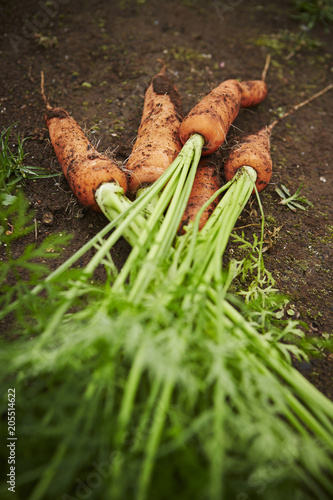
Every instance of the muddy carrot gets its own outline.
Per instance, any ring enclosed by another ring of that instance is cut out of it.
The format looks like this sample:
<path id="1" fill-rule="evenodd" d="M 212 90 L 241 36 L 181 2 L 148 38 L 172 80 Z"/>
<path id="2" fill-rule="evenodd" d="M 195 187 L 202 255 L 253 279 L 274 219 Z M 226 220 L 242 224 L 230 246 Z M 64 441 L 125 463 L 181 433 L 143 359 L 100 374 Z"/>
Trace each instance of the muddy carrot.
<path id="1" fill-rule="evenodd" d="M 251 107 L 256 105 L 263 101 L 266 98 L 268 90 L 267 91 L 267 86 L 264 80 L 256 80 L 252 81 L 240 82 L 242 92 L 240 105 L 242 109 L 243 108 Z"/>
<path id="2" fill-rule="evenodd" d="M 51 107 L 45 98 L 44 87 L 44 76 L 42 72 L 42 94 L 46 107 L 45 122 L 49 131 L 50 139 L 59 163 L 73 193 L 82 204 L 96 211 L 102 211 L 95 200 L 95 193 L 99 186 L 104 183 L 114 183 L 122 188 L 125 195 L 127 188 L 127 181 L 125 173 L 118 166 L 114 161 L 98 152 L 90 142 L 77 122 L 64 109 Z"/>
<path id="3" fill-rule="evenodd" d="M 241 82 L 242 91 L 241 104 L 241 108 L 245 108 L 257 105 L 265 99 L 267 95 L 268 89 L 267 91 L 266 78 L 267 72 L 269 67 L 271 58 L 269 53 L 266 58 L 265 65 L 262 72 L 261 80 L 246 81 Z"/>
<path id="4" fill-rule="evenodd" d="M 215 163 L 207 158 L 202 158 L 199 163 L 196 173 L 191 192 L 185 211 L 183 215 L 178 233 L 184 233 L 184 227 L 194 221 L 200 209 L 214 194 L 221 187 L 220 176 Z M 203 228 L 212 212 L 213 212 L 218 203 L 219 199 L 218 196 L 201 215 L 199 225 L 199 231 Z"/>
<path id="5" fill-rule="evenodd" d="M 131 192 L 135 192 L 140 188 L 151 184 L 157 180 L 161 175 L 170 165 L 177 156 L 182 147 L 179 137 L 179 128 L 182 118 L 181 102 L 178 90 L 174 84 L 165 74 L 165 64 L 158 74 L 154 76 L 145 94 L 144 104 L 142 117 L 136 140 L 134 144 L 132 152 L 125 166 L 130 172 L 129 188 Z"/>
<path id="6" fill-rule="evenodd" d="M 245 82 L 239 82 L 235 80 L 228 80 L 222 83 L 200 101 L 185 118 L 180 127 L 180 137 L 184 144 L 197 134 L 203 138 L 204 142 L 201 153 L 204 156 L 217 150 L 224 141 L 231 124 L 236 117 L 241 107 L 246 107 L 258 104 L 267 96 L 267 88 L 263 74 L 262 80 L 257 80 Z M 212 167 L 208 167 L 209 163 L 202 162 L 202 165 L 206 165 L 207 173 L 198 168 L 189 200 L 178 231 L 183 232 L 185 227 L 190 221 L 195 219 L 196 215 L 203 205 L 215 192 L 219 187 L 217 180 L 216 173 Z M 213 203 L 201 216 L 199 230 L 204 226 L 215 206 Z"/>
<path id="7" fill-rule="evenodd" d="M 271 132 L 267 127 L 261 129 L 258 133 L 251 134 L 246 137 L 233 149 L 224 165 L 224 170 L 226 178 L 228 181 L 232 179 L 238 169 L 242 166 L 250 166 L 257 171 L 257 175 L 256 186 L 259 193 L 261 191 L 266 187 L 270 180 L 272 173 L 272 161 L 270 153 L 270 138 Z"/>
<path id="8" fill-rule="evenodd" d="M 239 168 L 243 166 L 251 166 L 257 173 L 256 187 L 259 193 L 266 187 L 270 180 L 272 173 L 272 161 L 270 153 L 270 141 L 272 130 L 280 121 L 299 109 L 322 95 L 333 87 L 332 83 L 325 88 L 304 101 L 294 106 L 280 117 L 272 122 L 269 126 L 263 128 L 256 133 L 247 135 L 231 152 L 224 165 L 224 171 L 227 180 L 231 180 Z"/>
<path id="9" fill-rule="evenodd" d="M 242 104 L 242 96 L 244 91 L 243 106 L 251 105 L 252 102 L 256 104 L 266 97 L 267 90 L 265 94 L 260 87 L 260 94 L 254 95 L 258 89 L 258 85 L 253 82 L 245 82 L 242 84 L 236 80 L 226 80 L 219 85 L 203 98 L 189 113 L 184 119 L 180 126 L 180 137 L 183 144 L 194 134 L 200 134 L 204 139 L 205 143 L 202 150 L 202 155 L 207 155 L 216 151 L 223 143 L 230 127 L 237 115 Z"/>

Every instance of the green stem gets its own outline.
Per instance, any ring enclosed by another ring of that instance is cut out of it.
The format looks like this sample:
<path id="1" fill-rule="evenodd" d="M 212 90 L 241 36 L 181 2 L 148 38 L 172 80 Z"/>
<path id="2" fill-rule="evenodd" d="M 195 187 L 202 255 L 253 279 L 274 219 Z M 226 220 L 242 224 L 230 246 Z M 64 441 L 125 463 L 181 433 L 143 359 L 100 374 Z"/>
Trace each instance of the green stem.
<path id="1" fill-rule="evenodd" d="M 131 205 L 108 224 L 94 237 L 92 238 L 54 271 L 45 278 L 44 282 L 34 287 L 29 293 L 36 295 L 44 289 L 44 283 L 48 283 L 53 281 L 60 277 L 64 272 L 75 264 L 83 255 L 100 242 L 103 237 L 117 226 L 117 228 L 99 249 L 85 270 L 85 276 L 91 275 L 112 247 L 124 233 L 125 230 L 147 205 L 158 196 L 163 187 L 167 184 L 170 178 L 182 160 L 182 154 L 180 153 L 174 162 L 150 188 Z M 0 312 L 0 320 L 11 312 L 19 305 L 19 301 L 15 300 Z"/>
<path id="2" fill-rule="evenodd" d="M 199 237 L 199 225 L 202 213 L 206 210 L 213 201 L 218 196 L 232 184 L 232 180 L 230 182 L 218 190 L 200 209 L 191 228 L 184 234 L 178 237 L 177 243 L 178 247 L 177 251 L 174 254 L 172 263 L 170 267 L 170 271 L 169 276 L 172 276 L 172 281 L 175 286 L 176 282 L 179 287 L 180 286 L 189 270 L 195 258 L 196 250 L 197 252 L 198 241 L 202 235 L 202 230 Z M 216 217 L 216 213 L 215 210 L 211 216 Z"/>
<path id="3" fill-rule="evenodd" d="M 97 203 L 107 218 L 112 221 L 126 210 L 132 207 L 133 203 L 125 196 L 122 188 L 113 183 L 104 183 L 96 190 L 95 197 Z M 146 227 L 147 221 L 139 212 L 129 226 L 124 229 L 123 236 L 132 246 L 136 245 L 143 229 Z"/>
<path id="4" fill-rule="evenodd" d="M 116 446 L 119 446 L 124 435 L 125 430 L 130 418 L 136 393 L 141 376 L 143 368 L 143 361 L 144 345 L 142 345 L 140 350 L 136 355 L 131 367 L 126 383 L 123 396 L 118 418 L 118 429 L 117 434 L 120 439 L 116 439 Z"/>
<path id="5" fill-rule="evenodd" d="M 233 324 L 238 326 L 251 341 L 256 349 L 257 355 L 263 358 L 267 366 L 274 370 L 289 386 L 293 388 L 304 403 L 309 408 L 315 408 L 318 420 L 323 421 L 321 426 L 308 411 L 305 407 L 299 408 L 295 401 L 293 405 L 294 410 L 299 410 L 299 414 L 304 422 L 333 449 L 333 403 L 322 394 L 296 370 L 281 359 L 279 353 L 273 349 L 269 342 L 262 337 L 241 315 L 238 311 L 231 306 L 226 300 L 218 305 L 231 320 Z M 328 416 L 332 421 L 326 420 Z"/>
<path id="6" fill-rule="evenodd" d="M 58 446 L 52 458 L 44 471 L 30 497 L 29 500 L 43 500 L 52 481 L 57 475 L 66 454 L 73 443 L 73 435 L 71 431 L 65 435 L 65 438 Z M 76 412 L 73 416 L 73 427 L 72 431 L 76 429 L 80 426 L 80 422 L 84 422 L 87 409 L 86 405 L 84 404 L 79 406 Z"/>
<path id="7" fill-rule="evenodd" d="M 261 269 L 263 264 L 263 250 L 262 252 L 263 246 L 264 234 L 265 224 L 265 220 L 264 213 L 259 194 L 256 186 L 254 186 L 255 192 L 261 215 L 261 237 L 259 245 L 258 267 L 257 281 L 259 282 L 260 280 Z"/>
<path id="8" fill-rule="evenodd" d="M 282 359 L 278 351 L 271 345 L 269 341 L 259 334 L 227 300 L 220 301 L 217 296 L 216 291 L 210 288 L 207 293 L 214 304 L 206 303 L 212 314 L 216 314 L 216 310 L 221 310 L 226 317 L 230 319 L 234 333 L 251 342 L 256 353 L 256 358 L 264 360 L 265 366 L 272 370 L 294 390 L 303 403 L 301 410 L 299 406 L 300 403 L 291 395 L 293 402 L 292 406 L 294 411 L 309 428 L 319 436 L 333 449 L 333 403 L 322 394 L 296 370 L 292 366 Z M 317 421 L 308 410 L 308 407 L 317 417 Z"/>
<path id="9" fill-rule="evenodd" d="M 162 217 L 172 198 L 179 173 L 179 168 L 181 168 L 182 158 L 181 153 L 170 166 L 154 184 L 142 195 L 138 198 L 135 203 L 138 203 L 146 198 L 148 202 L 160 192 L 155 190 L 157 186 L 164 187 L 165 182 L 166 184 L 165 189 L 161 192 L 155 207 L 154 212 L 150 215 L 145 228 L 142 232 L 136 245 L 132 250 L 117 278 L 113 286 L 114 290 L 118 290 L 122 289 L 127 278 L 134 268 L 135 264 L 138 260 L 143 248 L 148 248 L 149 241 L 153 238 L 154 230 L 160 222 Z"/>
<path id="10" fill-rule="evenodd" d="M 135 397 L 139 382 L 142 374 L 143 366 L 143 356 L 144 348 L 142 347 L 136 356 L 130 370 L 126 383 L 120 409 L 115 436 L 115 441 L 114 445 L 116 451 L 121 453 L 123 446 L 126 441 L 126 429 L 132 415 L 132 411 Z M 119 479 L 121 476 L 123 460 L 119 460 L 114 465 L 112 469 L 111 482 L 111 498 L 119 498 L 121 488 Z"/>
<path id="11" fill-rule="evenodd" d="M 244 166 L 236 173 L 235 180 L 219 204 L 221 208 L 217 213 L 218 215 L 216 219 L 214 217 L 209 229 L 209 225 L 202 237 L 209 236 L 208 230 L 212 231 L 215 225 L 217 227 L 216 236 L 213 232 L 213 241 L 208 241 L 205 245 L 205 250 L 211 246 L 212 250 L 206 257 L 205 262 L 205 281 L 210 281 L 213 277 L 217 282 L 222 280 L 221 267 L 222 257 L 230 237 L 231 232 L 234 227 L 252 192 L 257 175 L 255 170 L 250 167 Z"/>
<path id="12" fill-rule="evenodd" d="M 192 266 L 196 268 L 196 275 L 200 281 L 210 282 L 213 278 L 217 281 L 222 281 L 222 270 L 221 265 L 224 252 L 229 240 L 231 232 L 238 218 L 245 206 L 252 192 L 254 183 L 256 179 L 256 172 L 250 167 L 242 167 L 237 173 L 233 180 L 228 184 L 229 188 L 218 204 L 214 211 L 201 231 L 195 246 L 189 250 L 192 255 L 193 262 Z M 189 265 L 186 257 L 183 262 L 183 268 L 181 272 L 184 275 L 184 268 Z"/>
<path id="13" fill-rule="evenodd" d="M 68 450 L 69 443 L 66 441 L 61 443 L 57 449 L 51 462 L 46 471 L 42 476 L 36 487 L 33 491 L 29 498 L 31 500 L 40 500 L 44 498 L 47 491 L 52 480 L 53 480 L 57 473 L 59 466 L 63 460 L 65 455 Z"/>
<path id="14" fill-rule="evenodd" d="M 76 281 L 68 291 L 66 295 L 66 299 L 55 311 L 53 315 L 48 323 L 46 328 L 41 335 L 38 340 L 38 346 L 40 347 L 47 343 L 56 331 L 62 320 L 64 316 L 70 308 L 75 300 L 80 294 L 80 290 L 82 286 L 83 281 Z"/>
<path id="15" fill-rule="evenodd" d="M 148 426 L 149 422 L 149 418 L 153 409 L 156 405 L 156 402 L 161 385 L 160 379 L 154 378 L 152 381 L 152 385 L 148 399 L 144 409 L 143 414 L 137 427 L 137 433 L 135 437 L 135 442 L 133 446 L 131 451 L 134 452 L 138 451 L 144 442 L 145 437 L 150 431 Z"/>
<path id="16" fill-rule="evenodd" d="M 158 265 L 164 257 L 168 256 L 173 241 L 175 237 L 192 188 L 197 166 L 199 162 L 204 140 L 201 135 L 195 135 L 187 142 L 183 149 L 183 160 L 179 165 L 178 179 L 174 178 L 172 182 L 169 183 L 172 188 L 173 194 L 166 214 L 159 230 L 156 234 L 145 259 L 141 264 L 141 268 L 137 277 L 131 288 L 130 299 L 138 303 L 149 284 L 153 279 Z"/>
<path id="17" fill-rule="evenodd" d="M 152 473 L 157 450 L 163 429 L 174 385 L 171 381 L 166 383 L 154 416 L 154 420 L 149 437 L 148 438 L 146 449 L 146 455 L 143 463 L 142 470 L 139 480 L 138 489 L 136 497 L 137 500 L 146 500 L 148 489 Z"/>
<path id="18" fill-rule="evenodd" d="M 170 247 L 176 232 L 177 228 L 175 228 L 173 219 L 174 213 L 174 205 L 181 202 L 179 188 L 183 189 L 183 183 L 187 174 L 187 171 L 183 170 L 182 177 L 178 183 L 176 191 L 173 196 L 164 220 L 159 231 L 156 235 L 151 245 L 146 258 L 142 264 L 138 275 L 134 283 L 130 293 L 130 299 L 137 303 L 139 302 L 143 294 L 154 277 L 154 273 L 163 256 Z"/>
<path id="19" fill-rule="evenodd" d="M 225 457 L 225 438 L 224 431 L 225 403 L 224 392 L 221 380 L 217 380 L 215 385 L 214 394 L 214 417 L 213 428 L 214 430 L 213 435 L 212 452 L 210 455 L 210 482 L 209 486 L 211 499 L 219 500 L 224 497 L 223 492 L 223 488 L 224 478 L 222 472 L 225 468 L 223 464 Z M 220 362 L 223 363 L 223 358 Z"/>
<path id="20" fill-rule="evenodd" d="M 160 195 L 158 193 L 146 206 L 144 212 L 145 217 L 148 217 L 154 213 L 155 209 L 156 206 Z M 144 196 L 146 192 L 150 189 L 150 185 L 139 189 L 136 194 L 136 198 L 138 198 Z"/>
<path id="21" fill-rule="evenodd" d="M 174 271 L 173 282 L 179 287 L 191 268 L 195 272 L 195 278 L 197 282 L 197 301 L 202 301 L 202 295 L 205 291 L 204 283 L 208 285 L 213 278 L 218 283 L 222 283 L 222 258 L 232 230 L 240 214 L 244 208 L 253 190 L 253 186 L 257 175 L 254 169 L 246 166 L 239 170 L 233 180 L 228 184 L 229 188 L 225 195 L 222 198 L 205 226 L 196 238 L 194 234 L 188 249 L 188 254 L 184 256 L 180 266 L 178 276 Z M 188 308 L 193 302 L 193 297 L 188 295 L 184 298 L 183 307 Z M 196 229 L 199 220 L 199 213 L 195 228 Z M 187 238 L 187 234 L 181 237 Z M 230 286 L 230 278 L 228 282 Z"/>

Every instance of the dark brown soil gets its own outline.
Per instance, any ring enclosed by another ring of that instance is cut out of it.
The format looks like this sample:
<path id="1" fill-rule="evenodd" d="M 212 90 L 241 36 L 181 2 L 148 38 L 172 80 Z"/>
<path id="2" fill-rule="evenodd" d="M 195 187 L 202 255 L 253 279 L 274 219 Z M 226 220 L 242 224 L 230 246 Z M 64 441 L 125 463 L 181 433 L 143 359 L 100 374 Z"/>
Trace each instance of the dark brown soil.
<path id="1" fill-rule="evenodd" d="M 285 110 L 328 85 L 332 79 L 332 35 L 318 26 L 310 32 L 302 29 L 299 22 L 290 16 L 293 2 L 282 0 L 278 2 L 257 2 L 157 1 L 55 0 L 48 2 L 5 0 L 1 5 L 1 76 L 0 121 L 1 130 L 18 121 L 16 132 L 32 138 L 26 142 L 27 163 L 53 171 L 60 171 L 44 121 L 45 108 L 40 93 L 40 71 L 45 72 L 45 90 L 51 105 L 65 108 L 85 130 L 100 152 L 110 151 L 116 160 L 124 163 L 129 155 L 139 124 L 145 90 L 151 79 L 161 68 L 158 58 L 164 60 L 169 78 L 177 85 L 182 97 L 183 110 L 186 114 L 199 98 L 227 78 L 260 79 L 267 53 L 272 57 L 267 76 L 269 95 L 261 105 L 249 110 L 241 110 L 220 153 L 221 159 L 238 138 L 271 122 L 279 108 Z M 333 172 L 332 164 L 333 152 L 333 90 L 295 113 L 275 128 L 272 137 L 273 177 L 261 197 L 267 224 L 266 237 L 268 249 L 265 255 L 266 266 L 272 273 L 281 292 L 289 295 L 294 315 L 309 325 L 308 335 L 332 335 L 333 312 L 331 271 L 333 267 L 333 203 L 332 194 Z M 51 232 L 69 232 L 75 236 L 63 255 L 65 259 L 104 226 L 106 221 L 102 215 L 81 207 L 73 197 L 64 176 L 57 178 L 27 182 L 24 189 L 31 206 L 36 212 L 37 232 L 29 238 L 40 242 Z M 327 353 L 323 358 L 298 365 L 303 374 L 332 400 L 333 356 Z M 302 183 L 302 193 L 314 206 L 308 210 L 294 212 L 279 203 L 280 199 L 274 188 L 283 183 L 293 194 Z M 121 240 L 112 251 L 117 264 L 120 268 L 128 254 L 129 245 Z M 243 212 L 241 225 L 257 224 L 259 220 L 255 202 Z M 52 221 L 44 215 L 51 213 Z"/>

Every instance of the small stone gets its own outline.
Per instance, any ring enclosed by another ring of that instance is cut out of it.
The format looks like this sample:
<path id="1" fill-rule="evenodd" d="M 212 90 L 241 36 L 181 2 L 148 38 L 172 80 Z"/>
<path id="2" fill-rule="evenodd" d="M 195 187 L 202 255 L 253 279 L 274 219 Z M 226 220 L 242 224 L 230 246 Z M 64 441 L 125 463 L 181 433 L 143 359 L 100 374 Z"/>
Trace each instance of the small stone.
<path id="1" fill-rule="evenodd" d="M 42 217 L 42 222 L 47 225 L 52 225 L 54 220 L 53 213 L 51 212 L 44 212 L 44 213 Z"/>

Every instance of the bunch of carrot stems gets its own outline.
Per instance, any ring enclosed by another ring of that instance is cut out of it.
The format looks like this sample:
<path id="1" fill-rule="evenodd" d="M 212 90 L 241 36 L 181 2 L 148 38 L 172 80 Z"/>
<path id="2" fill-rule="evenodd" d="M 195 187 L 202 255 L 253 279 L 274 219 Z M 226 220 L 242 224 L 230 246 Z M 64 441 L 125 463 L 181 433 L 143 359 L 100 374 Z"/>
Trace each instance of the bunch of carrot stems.
<path id="1" fill-rule="evenodd" d="M 333 429 L 333 406 L 292 368 L 290 362 L 290 352 L 301 357 L 302 353 L 293 346 L 289 348 L 274 339 L 274 335 L 268 332 L 263 337 L 253 325 L 244 319 L 240 313 L 226 298 L 228 288 L 233 278 L 232 267 L 227 277 L 223 274 L 221 263 L 232 229 L 254 189 L 257 173 L 250 167 L 241 168 L 232 181 L 219 190 L 214 197 L 225 193 L 203 230 L 199 233 L 198 228 L 201 214 L 207 207 L 203 206 L 194 223 L 183 236 L 176 237 L 176 232 L 189 195 L 200 154 L 184 151 L 179 159 L 172 166 L 177 172 L 174 177 L 170 177 L 168 186 L 173 197 L 159 200 L 161 208 L 152 213 L 152 223 L 149 227 L 149 219 L 128 260 L 113 286 L 115 292 L 124 291 L 123 287 L 126 279 L 130 279 L 130 289 L 126 292 L 131 303 L 144 304 L 147 291 L 156 295 L 158 301 L 173 310 L 175 295 L 183 314 L 189 314 L 192 328 L 204 309 L 204 316 L 208 316 L 213 335 L 222 350 L 229 351 L 230 342 L 245 348 L 243 353 L 253 365 L 252 369 L 265 374 L 266 382 L 271 384 L 271 410 L 274 415 L 274 398 L 284 402 L 274 416 L 278 419 L 283 415 L 297 438 L 306 440 L 314 433 L 328 450 L 332 449 L 333 441 L 330 433 Z M 222 498 L 226 487 L 222 478 L 224 449 L 223 426 L 223 407 L 230 396 L 223 384 L 216 387 L 216 404 L 222 412 L 215 423 L 216 441 L 212 449 L 210 483 L 206 493 L 208 498 Z M 136 498 L 143 499 L 147 497 L 155 459 L 158 455 L 159 441 L 166 419 L 167 409 L 175 389 L 175 384 L 169 381 L 164 387 L 159 404 L 164 408 L 164 413 L 151 431 L 148 441 Z M 129 422 L 129 401 L 134 402 L 135 390 L 131 384 L 131 396 L 125 393 L 119 419 L 122 433 Z M 116 498 L 120 491 L 118 482 L 126 469 L 126 464 L 119 464 L 112 473 L 111 490 Z M 168 205 L 165 216 L 156 231 L 146 254 L 140 259 L 140 251 L 164 211 Z M 107 196 L 108 188 L 106 184 L 97 195 L 97 199 L 105 214 L 112 219 L 108 211 Z M 308 485 L 315 491 L 321 488 L 311 480 L 312 469 L 305 463 L 297 465 L 298 472 L 306 471 Z M 323 469 L 315 479 L 324 487 L 320 494 L 325 495 L 324 490 L 333 491 Z M 312 404 L 308 402 L 313 396 L 316 401 L 316 415 L 312 415 Z M 326 466 L 332 472 L 333 468 L 328 452 Z M 124 442 L 120 439 L 116 446 L 119 453 L 123 448 Z M 291 329 L 295 335 L 302 335 L 294 324 Z M 135 363 L 131 371 L 135 379 L 137 367 Z M 201 334 L 209 334 L 207 330 L 203 329 Z M 194 147 L 200 148 L 200 140 Z M 178 297 L 180 289 L 184 296 Z M 171 244 L 176 239 L 176 246 Z"/>
<path id="2" fill-rule="evenodd" d="M 113 286 L 116 292 L 121 290 L 127 278 L 130 278 L 131 287 L 128 296 L 130 301 L 139 305 L 143 300 L 146 292 L 157 292 L 158 300 L 165 305 L 172 304 L 175 292 L 179 301 L 177 290 L 186 290 L 178 305 L 182 310 L 190 313 L 194 322 L 203 307 L 213 323 L 214 333 L 225 341 L 231 332 L 236 335 L 237 341 L 250 342 L 255 345 L 256 357 L 254 363 L 267 377 L 274 387 L 273 393 L 282 379 L 284 384 L 280 386 L 281 398 L 291 391 L 285 402 L 286 406 L 284 415 L 299 436 L 318 432 L 329 450 L 333 443 L 330 433 L 332 429 L 333 406 L 309 384 L 291 367 L 288 348 L 278 342 L 271 343 L 270 335 L 264 336 L 259 335 L 253 324 L 246 321 L 237 310 L 226 299 L 226 294 L 233 277 L 230 273 L 226 278 L 223 274 L 221 265 L 224 252 L 234 225 L 253 191 L 257 173 L 250 167 L 244 167 L 238 171 L 234 179 L 217 192 L 216 196 L 226 191 L 203 230 L 199 234 L 198 227 L 201 214 L 207 206 L 203 206 L 196 219 L 196 223 L 182 236 L 178 237 L 176 247 L 172 246 L 190 192 L 199 158 L 200 142 L 195 135 L 194 153 L 188 153 L 186 149 L 172 166 L 177 172 L 174 178 L 170 177 L 168 185 L 172 199 L 162 196 L 159 202 L 161 209 L 157 206 L 152 215 L 152 224 L 142 225 L 143 232 L 134 247 L 132 253 Z M 146 498 L 150 476 L 158 446 L 156 435 L 153 432 L 151 446 L 147 453 L 140 482 L 138 498 Z M 316 420 L 309 410 L 308 389 L 313 397 L 318 397 L 316 408 L 321 407 L 323 420 L 316 430 Z M 220 477 L 214 475 L 212 470 L 211 498 L 221 498 L 223 490 L 223 482 Z M 97 200 L 106 215 L 112 219 L 112 215 L 108 211 L 107 195 L 108 189 L 107 183 L 97 194 Z M 140 259 L 140 251 L 153 232 L 152 228 L 157 224 L 167 205 L 165 217 L 157 229 L 146 254 Z M 173 384 L 169 384 L 165 387 L 167 402 L 169 404 L 174 389 Z M 331 489 L 323 471 L 318 476 L 325 486 Z M 118 466 L 113 476 L 116 485 L 120 474 Z M 217 465 L 213 467 L 217 472 L 222 465 L 220 457 Z M 302 352 L 290 347 L 290 351 L 300 356 Z M 155 432 L 160 434 L 162 425 L 160 421 Z M 126 418 L 120 418 L 121 426 L 125 426 Z M 219 404 L 223 406 L 223 390 Z M 300 331 L 295 328 L 294 333 L 301 336 Z M 327 465 L 332 469 L 328 454 Z M 246 355 L 252 356 L 250 348 Z M 223 441 L 219 441 L 219 445 L 223 448 Z M 311 470 L 307 469 L 307 474 L 311 474 Z M 218 423 L 223 426 L 223 419 Z M 156 291 L 156 280 L 159 284 Z M 120 415 L 127 412 L 121 410 Z"/>
<path id="3" fill-rule="evenodd" d="M 170 498 L 188 498 L 217 500 L 233 498 L 280 498 L 328 499 L 332 496 L 333 405 L 292 367 L 291 356 L 305 355 L 297 346 L 283 342 L 286 335 L 302 335 L 294 322 L 288 322 L 282 331 L 271 322 L 261 326 L 248 318 L 247 307 L 227 294 L 234 270 L 225 275 L 221 263 L 231 231 L 254 189 L 256 174 L 250 167 L 245 167 L 215 195 L 224 194 L 203 231 L 198 231 L 200 215 L 181 237 L 176 234 L 190 193 L 202 147 L 202 137 L 193 137 L 167 171 L 134 202 L 127 201 L 112 185 L 105 184 L 97 191 L 96 200 L 111 222 L 105 228 L 65 263 L 47 277 L 46 285 L 55 281 L 86 252 L 94 247 L 96 251 L 79 279 L 69 284 L 48 323 L 30 343 L 30 350 L 23 341 L 1 355 L 2 371 L 10 378 L 16 373 L 17 392 L 28 399 L 25 432 L 28 442 L 34 446 L 36 427 L 40 424 L 40 457 L 30 455 L 32 467 L 23 466 L 19 486 L 29 485 L 29 500 L 81 498 L 83 493 L 102 500 L 132 498 L 139 500 Z M 121 236 L 127 237 L 133 248 L 122 270 L 117 274 L 109 251 Z M 103 263 L 110 276 L 103 288 L 90 283 L 94 270 Z M 30 293 L 35 296 L 44 289 L 40 283 Z M 86 300 L 79 308 L 78 297 Z"/>

